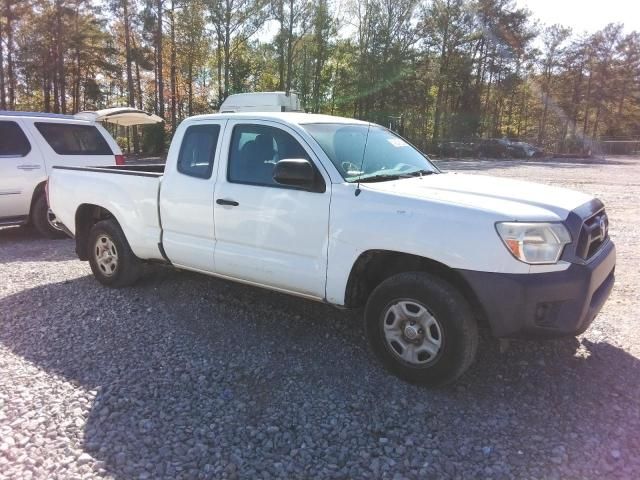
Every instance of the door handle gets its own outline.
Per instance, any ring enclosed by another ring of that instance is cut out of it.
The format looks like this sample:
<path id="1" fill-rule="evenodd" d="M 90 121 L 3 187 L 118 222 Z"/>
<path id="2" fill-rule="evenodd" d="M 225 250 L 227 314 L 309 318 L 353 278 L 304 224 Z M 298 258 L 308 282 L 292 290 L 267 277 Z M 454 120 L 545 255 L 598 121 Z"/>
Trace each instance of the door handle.
<path id="1" fill-rule="evenodd" d="M 235 206 L 239 206 L 239 203 L 235 201 L 231 200 L 222 199 L 218 199 L 217 198 L 216 203 L 220 205 Z"/>
<path id="2" fill-rule="evenodd" d="M 17 168 L 23 170 L 34 170 L 39 169 L 42 167 L 39 165 L 35 164 L 24 164 L 22 165 L 18 165 Z"/>

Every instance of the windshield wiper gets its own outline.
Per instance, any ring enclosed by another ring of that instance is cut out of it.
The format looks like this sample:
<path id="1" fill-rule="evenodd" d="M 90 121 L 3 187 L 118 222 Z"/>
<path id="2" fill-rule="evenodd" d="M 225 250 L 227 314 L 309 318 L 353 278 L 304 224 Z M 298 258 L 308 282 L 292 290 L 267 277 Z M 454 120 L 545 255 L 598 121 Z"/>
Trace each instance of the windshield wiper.
<path id="1" fill-rule="evenodd" d="M 407 173 L 402 175 L 404 177 L 414 177 L 418 176 L 419 177 L 429 175 L 437 173 L 431 170 L 421 169 L 422 170 L 418 170 Z"/>
<path id="2" fill-rule="evenodd" d="M 359 183 L 378 182 L 394 180 L 401 178 L 398 174 L 389 175 L 377 174 L 378 175 L 374 175 L 367 177 L 361 178 L 357 181 L 361 182 Z"/>
<path id="3" fill-rule="evenodd" d="M 422 170 L 418 170 L 406 173 L 390 174 L 380 174 L 372 175 L 367 177 L 363 177 L 356 180 L 362 183 L 373 182 L 378 182 L 396 180 L 403 178 L 419 177 L 433 174 L 437 173 L 433 171 L 425 169 L 420 169 Z"/>

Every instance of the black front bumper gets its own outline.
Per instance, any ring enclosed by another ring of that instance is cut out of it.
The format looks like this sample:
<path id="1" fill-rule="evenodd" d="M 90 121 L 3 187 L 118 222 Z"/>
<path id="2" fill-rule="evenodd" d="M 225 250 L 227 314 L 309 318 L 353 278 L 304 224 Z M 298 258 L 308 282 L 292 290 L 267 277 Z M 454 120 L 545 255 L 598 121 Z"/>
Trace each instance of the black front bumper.
<path id="1" fill-rule="evenodd" d="M 498 337 L 546 337 L 578 335 L 587 329 L 606 301 L 613 287 L 616 257 L 614 244 L 609 239 L 595 256 L 587 262 L 571 264 L 569 268 L 563 271 L 534 274 L 511 274 L 458 270 L 474 292 L 483 308 L 494 335 Z"/>

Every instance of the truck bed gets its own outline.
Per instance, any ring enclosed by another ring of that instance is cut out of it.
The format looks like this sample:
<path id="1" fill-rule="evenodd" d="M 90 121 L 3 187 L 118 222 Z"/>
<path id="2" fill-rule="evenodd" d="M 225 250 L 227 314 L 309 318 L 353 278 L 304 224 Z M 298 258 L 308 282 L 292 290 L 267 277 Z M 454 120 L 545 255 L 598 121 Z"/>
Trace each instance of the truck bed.
<path id="1" fill-rule="evenodd" d="M 70 232 L 75 236 L 76 218 L 77 212 L 82 208 L 101 208 L 105 210 L 118 221 L 135 255 L 143 259 L 163 259 L 159 246 L 161 239 L 161 228 L 158 210 L 158 197 L 165 166 L 161 164 L 149 165 L 98 166 L 92 167 L 54 167 L 49 178 L 49 200 L 51 209 Z"/>

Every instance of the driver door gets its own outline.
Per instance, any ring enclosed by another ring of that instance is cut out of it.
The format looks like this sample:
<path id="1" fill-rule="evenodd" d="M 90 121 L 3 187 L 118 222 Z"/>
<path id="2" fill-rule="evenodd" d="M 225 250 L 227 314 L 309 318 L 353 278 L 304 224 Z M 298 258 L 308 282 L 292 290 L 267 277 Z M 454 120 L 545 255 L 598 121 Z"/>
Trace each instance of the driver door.
<path id="1" fill-rule="evenodd" d="M 303 295 L 322 299 L 325 295 L 326 268 L 330 196 L 330 182 L 310 149 L 294 130 L 273 121 L 229 121 L 226 131 L 224 151 L 228 152 L 227 161 L 221 164 L 215 191 L 214 213 L 216 237 L 215 259 L 216 273 L 244 281 L 276 288 Z M 325 187 L 321 193 L 277 184 L 273 179 L 274 163 L 284 158 L 305 158 L 311 161 L 324 182 Z"/>

